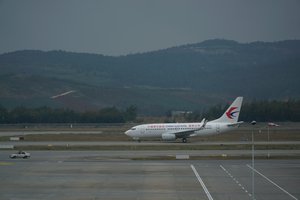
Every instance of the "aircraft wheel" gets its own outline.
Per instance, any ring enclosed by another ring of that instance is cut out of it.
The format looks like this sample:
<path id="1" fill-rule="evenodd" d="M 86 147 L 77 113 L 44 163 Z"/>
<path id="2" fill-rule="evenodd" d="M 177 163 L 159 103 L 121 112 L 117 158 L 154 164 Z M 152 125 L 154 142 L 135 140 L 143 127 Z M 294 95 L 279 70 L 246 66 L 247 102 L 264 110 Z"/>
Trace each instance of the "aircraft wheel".
<path id="1" fill-rule="evenodd" d="M 187 142 L 187 139 L 186 138 L 182 138 L 182 142 L 185 143 Z"/>

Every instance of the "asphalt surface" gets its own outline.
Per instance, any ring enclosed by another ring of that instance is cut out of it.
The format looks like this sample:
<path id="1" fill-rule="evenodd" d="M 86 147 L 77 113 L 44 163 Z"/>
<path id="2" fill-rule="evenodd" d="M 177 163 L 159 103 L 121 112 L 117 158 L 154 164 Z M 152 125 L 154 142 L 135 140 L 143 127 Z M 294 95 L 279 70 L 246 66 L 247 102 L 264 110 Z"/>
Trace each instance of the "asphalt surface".
<path id="1" fill-rule="evenodd" d="M 8 159 L 9 154 L 13 151 L 0 151 L 0 199 L 61 199 L 65 200 L 88 199 L 191 199 L 226 199 L 234 199 L 245 200 L 252 199 L 252 177 L 251 160 L 204 160 L 196 161 L 190 160 L 158 161 L 135 161 L 126 158 L 126 154 L 131 155 L 137 153 L 133 151 L 123 151 L 121 157 L 114 156 L 121 152 L 103 151 L 33 151 L 31 159 Z M 300 199 L 299 187 L 300 183 L 300 160 L 256 160 L 255 165 L 255 199 L 279 200 L 286 199 Z M 147 156 L 147 150 L 138 153 Z M 167 155 L 169 151 L 159 151 Z"/>
<path id="2" fill-rule="evenodd" d="M 119 150 L 104 150 L 100 151 L 67 151 L 66 155 L 62 151 L 59 155 L 65 155 L 67 160 L 78 158 L 76 159 L 83 160 L 102 161 L 109 160 L 126 159 L 130 160 L 135 159 L 147 160 L 156 159 L 175 159 L 177 155 L 187 155 L 196 157 L 213 156 L 218 156 L 222 157 L 231 156 L 247 156 L 251 157 L 251 150 L 139 150 L 135 151 L 133 150 L 129 151 Z M 255 150 L 255 156 L 263 156 L 267 157 L 268 152 L 270 157 L 275 156 L 300 156 L 300 150 Z M 57 151 L 31 151 L 34 157 L 31 159 L 44 159 L 43 156 L 47 157 L 49 155 L 55 155 Z M 10 150 L 2 152 L 7 155 L 15 152 L 14 150 Z M 74 154 L 77 156 L 74 158 Z M 72 152 L 72 154 L 68 153 Z"/>
<path id="3" fill-rule="evenodd" d="M 1 130 L 0 135 L 3 136 L 19 136 L 32 135 L 36 135 L 53 134 L 100 134 L 103 132 L 101 131 L 85 131 L 87 130 L 81 131 L 76 130 L 66 131 L 43 131 L 39 130 L 33 131 L 14 131 L 10 130 L 6 131 L 5 130 Z"/>
<path id="4" fill-rule="evenodd" d="M 120 146 L 124 145 L 145 146 L 157 146 L 166 145 L 173 146 L 174 144 L 179 145 L 187 146 L 196 145 L 241 145 L 252 144 L 252 142 L 244 141 L 230 142 L 226 141 L 210 142 L 192 142 L 186 143 L 178 142 L 173 142 L 151 141 L 144 142 L 128 141 L 94 141 L 96 142 L 90 141 L 56 141 L 0 141 L 0 145 L 4 145 L 25 146 L 29 146 L 27 145 L 33 146 L 38 145 L 36 146 L 45 145 L 57 145 L 68 146 L 66 145 L 72 146 L 70 145 L 77 146 L 95 146 L 99 145 L 104 146 Z M 256 141 L 258 142 L 254 142 L 254 144 L 259 145 L 268 145 L 266 144 L 275 145 L 300 145 L 300 141 Z"/>

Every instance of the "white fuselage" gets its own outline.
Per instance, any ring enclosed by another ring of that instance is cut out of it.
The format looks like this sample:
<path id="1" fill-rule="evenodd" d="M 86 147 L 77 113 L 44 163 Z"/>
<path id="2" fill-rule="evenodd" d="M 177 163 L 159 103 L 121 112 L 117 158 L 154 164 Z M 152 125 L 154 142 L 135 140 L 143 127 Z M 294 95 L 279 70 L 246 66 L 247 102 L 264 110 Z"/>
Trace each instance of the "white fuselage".
<path id="1" fill-rule="evenodd" d="M 243 99 L 243 97 L 237 97 L 234 101 L 224 113 L 221 117 L 212 121 L 208 122 L 204 119 L 199 123 L 171 123 L 149 124 L 145 124 L 136 126 L 125 132 L 125 134 L 131 137 L 136 140 L 139 140 L 143 138 L 150 138 L 159 137 L 163 140 L 168 141 L 173 141 L 178 138 L 182 138 L 182 140 L 185 144 L 187 138 L 195 136 L 211 135 L 216 134 L 222 133 L 233 129 L 243 122 L 238 122 L 238 119 Z"/>
<path id="2" fill-rule="evenodd" d="M 140 125 L 136 126 L 125 132 L 125 134 L 131 137 L 136 140 L 138 140 L 144 138 L 161 138 L 163 134 L 184 131 L 192 131 L 196 129 L 201 128 L 203 124 L 201 123 L 162 123 L 158 124 L 148 124 Z M 232 130 L 235 127 L 229 127 L 227 123 L 216 123 L 212 121 L 213 122 L 207 122 L 205 126 L 202 129 L 194 131 L 195 132 L 188 137 L 191 137 L 196 136 L 213 135 Z"/>

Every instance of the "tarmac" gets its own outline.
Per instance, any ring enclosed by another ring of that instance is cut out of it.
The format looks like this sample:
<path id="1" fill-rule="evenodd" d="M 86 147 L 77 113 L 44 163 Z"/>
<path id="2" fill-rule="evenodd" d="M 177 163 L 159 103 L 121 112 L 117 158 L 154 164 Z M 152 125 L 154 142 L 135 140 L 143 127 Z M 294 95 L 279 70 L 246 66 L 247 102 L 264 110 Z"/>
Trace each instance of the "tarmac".
<path id="1" fill-rule="evenodd" d="M 195 141 L 187 143 L 183 143 L 179 141 L 173 142 L 151 141 L 135 142 L 137 141 L 0 141 L 0 145 L 4 145 L 25 146 L 40 146 L 44 145 L 73 146 L 150 146 L 148 145 L 155 146 L 172 146 L 176 145 L 189 146 L 193 146 L 197 145 L 201 146 L 212 145 L 248 145 L 252 144 L 252 142 L 246 141 L 237 141 L 233 142 L 225 141 L 209 142 Z M 300 141 L 257 141 L 253 143 L 256 145 L 300 145 Z"/>
<path id="2" fill-rule="evenodd" d="M 132 151 L 123 151 L 120 157 L 115 155 L 119 152 L 106 151 L 31 151 L 32 157 L 28 159 L 8 159 L 9 154 L 13 151 L 0 151 L 0 199 L 14 200 L 19 199 L 52 199 L 72 200 L 87 199 L 134 199 L 138 200 L 151 199 L 198 199 L 221 200 L 234 199 L 244 200 L 254 199 L 279 200 L 288 199 L 300 199 L 299 187 L 300 183 L 300 160 L 256 160 L 253 171 L 251 160 L 133 160 L 129 158 L 136 152 Z M 153 154 L 146 151 L 139 151 L 139 156 Z M 252 171 L 254 175 L 254 197 L 252 185 Z M 158 151 L 162 154 L 168 155 L 171 151 Z"/>

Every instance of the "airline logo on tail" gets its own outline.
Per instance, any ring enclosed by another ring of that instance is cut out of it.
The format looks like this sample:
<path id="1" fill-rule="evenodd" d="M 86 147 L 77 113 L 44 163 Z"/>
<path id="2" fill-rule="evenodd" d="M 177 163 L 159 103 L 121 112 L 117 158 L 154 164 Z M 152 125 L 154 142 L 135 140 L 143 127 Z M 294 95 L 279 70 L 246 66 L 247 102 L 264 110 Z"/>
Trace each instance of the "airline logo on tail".
<path id="1" fill-rule="evenodd" d="M 230 119 L 232 119 L 236 117 L 235 114 L 240 112 L 238 111 L 234 111 L 239 107 L 232 107 L 226 112 L 226 116 Z"/>

